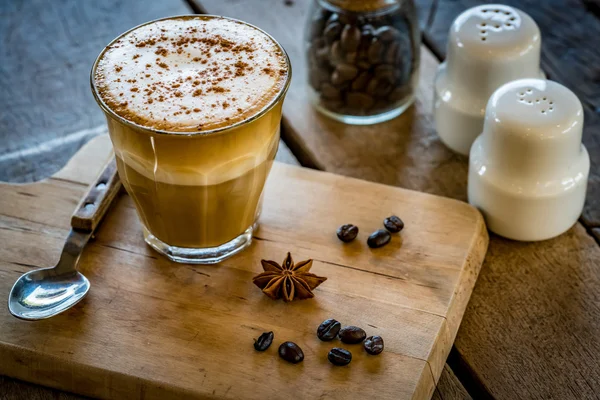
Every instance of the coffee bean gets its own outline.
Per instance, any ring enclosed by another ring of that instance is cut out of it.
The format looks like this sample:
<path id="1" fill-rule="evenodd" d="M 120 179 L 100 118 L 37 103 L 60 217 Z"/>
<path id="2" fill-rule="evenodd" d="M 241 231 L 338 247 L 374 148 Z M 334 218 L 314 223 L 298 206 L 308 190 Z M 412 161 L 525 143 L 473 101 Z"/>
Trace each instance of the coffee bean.
<path id="1" fill-rule="evenodd" d="M 321 323 L 317 330 L 317 335 L 320 340 L 325 341 L 330 341 L 334 339 L 338 334 L 342 325 L 334 319 L 327 319 Z"/>
<path id="2" fill-rule="evenodd" d="M 312 48 L 318 49 L 326 46 L 326 43 L 324 39 L 325 38 L 319 37 L 315 38 L 314 38 L 311 43 Z"/>
<path id="3" fill-rule="evenodd" d="M 302 350 L 297 344 L 288 341 L 281 344 L 278 350 L 279 356 L 283 359 L 291 363 L 295 364 L 300 362 L 304 360 L 304 355 Z"/>
<path id="4" fill-rule="evenodd" d="M 356 65 L 361 69 L 363 70 L 367 70 L 371 68 L 371 63 L 366 59 L 359 59 Z"/>
<path id="5" fill-rule="evenodd" d="M 359 59 L 368 59 L 368 50 L 370 45 L 373 38 L 372 36 L 368 35 L 364 35 L 361 37 L 361 41 L 358 50 Z"/>
<path id="6" fill-rule="evenodd" d="M 384 344 L 383 339 L 379 336 L 369 336 L 364 342 L 364 347 L 368 354 L 375 355 L 377 355 L 381 353 L 384 349 Z"/>
<path id="7" fill-rule="evenodd" d="M 373 38 L 369 46 L 367 53 L 369 62 L 373 63 L 371 64 L 376 64 L 380 62 L 382 50 L 383 50 L 383 44 L 379 39 L 375 38 Z"/>
<path id="8" fill-rule="evenodd" d="M 319 65 L 327 65 L 329 62 L 329 49 L 326 45 L 322 47 L 318 48 L 315 51 L 315 57 Z"/>
<path id="9" fill-rule="evenodd" d="M 387 230 L 380 229 L 371 234 L 368 238 L 367 243 L 370 248 L 378 248 L 386 245 L 390 242 L 391 238 L 390 234 Z"/>
<path id="10" fill-rule="evenodd" d="M 361 31 L 357 26 L 346 25 L 343 29 L 341 34 L 341 38 L 342 48 L 347 52 L 353 52 L 357 51 L 361 38 Z"/>
<path id="11" fill-rule="evenodd" d="M 336 68 L 336 72 L 338 72 L 339 76 L 343 81 L 341 82 L 344 82 L 352 80 L 358 75 L 358 68 L 352 65 L 348 64 L 339 64 Z"/>
<path id="12" fill-rule="evenodd" d="M 347 326 L 342 328 L 339 332 L 339 336 L 340 340 L 344 343 L 350 344 L 354 344 L 362 342 L 366 337 L 366 332 L 361 328 L 354 326 Z"/>
<path id="13" fill-rule="evenodd" d="M 389 42 L 394 40 L 400 37 L 400 32 L 396 29 L 392 27 L 388 26 L 384 26 L 379 28 L 375 31 L 375 36 L 376 36 L 385 42 Z"/>
<path id="14" fill-rule="evenodd" d="M 400 51 L 400 45 L 396 42 L 390 44 L 390 45 L 385 53 L 384 58 L 385 63 L 389 64 L 393 64 L 396 62 L 398 55 Z"/>
<path id="15" fill-rule="evenodd" d="M 344 83 L 345 81 L 345 79 L 344 81 L 337 70 L 333 72 L 331 76 L 331 82 L 334 86 L 338 86 Z"/>
<path id="16" fill-rule="evenodd" d="M 353 82 L 350 88 L 354 91 L 361 91 L 365 90 L 368 84 L 371 79 L 371 74 L 366 71 L 362 71 L 358 76 Z"/>
<path id="17" fill-rule="evenodd" d="M 370 24 L 366 24 L 362 26 L 361 31 L 362 36 L 364 37 L 366 36 L 372 38 L 374 35 L 375 28 Z"/>
<path id="18" fill-rule="evenodd" d="M 398 217 L 394 215 L 392 215 L 384 220 L 384 225 L 387 230 L 392 233 L 397 233 L 401 231 L 404 227 L 404 224 L 402 220 Z"/>
<path id="19" fill-rule="evenodd" d="M 334 22 L 327 25 L 324 31 L 324 37 L 327 44 L 331 44 L 335 41 L 339 39 L 342 32 L 343 26 L 338 22 Z"/>
<path id="20" fill-rule="evenodd" d="M 367 94 L 360 92 L 351 92 L 346 95 L 346 101 L 348 106 L 354 109 L 359 110 L 367 110 L 371 108 L 375 102 L 373 98 Z"/>
<path id="21" fill-rule="evenodd" d="M 349 64 L 355 64 L 357 60 L 358 56 L 358 53 L 356 52 L 350 52 L 345 55 L 345 61 Z"/>
<path id="22" fill-rule="evenodd" d="M 323 83 L 321 87 L 321 94 L 324 98 L 333 100 L 336 99 L 340 99 L 341 95 L 341 92 L 336 87 L 329 83 Z"/>
<path id="23" fill-rule="evenodd" d="M 340 226 L 337 230 L 337 235 L 340 240 L 344 242 L 350 242 L 354 240 L 358 234 L 359 230 L 358 227 L 352 224 L 347 224 Z"/>
<path id="24" fill-rule="evenodd" d="M 272 331 L 270 332 L 265 332 L 258 337 L 259 338 L 254 340 L 254 348 L 258 351 L 265 351 L 272 343 L 274 337 L 274 333 Z"/>
<path id="25" fill-rule="evenodd" d="M 309 75 L 309 79 L 311 86 L 317 90 L 319 90 L 321 84 L 327 81 L 329 77 L 329 75 L 327 71 L 321 68 L 312 68 L 310 71 Z"/>
<path id="26" fill-rule="evenodd" d="M 328 354 L 328 360 L 333 364 L 339 366 L 343 366 L 347 365 L 351 362 L 352 358 L 351 352 L 345 349 L 341 348 L 332 348 Z"/>
<path id="27" fill-rule="evenodd" d="M 369 95 L 382 98 L 386 96 L 393 90 L 392 83 L 386 79 L 381 79 L 376 77 L 371 80 L 367 86 L 366 91 Z"/>
<path id="28" fill-rule="evenodd" d="M 322 106 L 329 110 L 339 112 L 343 111 L 342 110 L 344 105 L 342 101 L 340 100 L 331 100 L 325 99 L 321 101 Z"/>
<path id="29" fill-rule="evenodd" d="M 332 66 L 336 66 L 339 63 L 344 61 L 344 54 L 341 46 L 340 41 L 336 41 L 331 45 L 330 52 L 330 57 L 329 61 Z"/>

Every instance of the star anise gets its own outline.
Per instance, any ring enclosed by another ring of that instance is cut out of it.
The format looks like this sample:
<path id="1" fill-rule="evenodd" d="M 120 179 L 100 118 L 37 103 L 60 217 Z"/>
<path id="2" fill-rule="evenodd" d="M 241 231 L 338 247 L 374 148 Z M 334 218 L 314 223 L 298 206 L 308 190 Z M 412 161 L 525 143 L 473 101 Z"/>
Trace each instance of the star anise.
<path id="1" fill-rule="evenodd" d="M 312 273 L 308 272 L 312 266 L 313 260 L 305 260 L 295 264 L 289 251 L 281 266 L 274 261 L 261 260 L 262 265 L 265 272 L 261 273 L 253 278 L 253 283 L 261 289 L 269 297 L 275 300 L 282 298 L 287 302 L 297 299 L 305 299 L 314 297 L 313 290 L 328 278 L 320 277 Z"/>

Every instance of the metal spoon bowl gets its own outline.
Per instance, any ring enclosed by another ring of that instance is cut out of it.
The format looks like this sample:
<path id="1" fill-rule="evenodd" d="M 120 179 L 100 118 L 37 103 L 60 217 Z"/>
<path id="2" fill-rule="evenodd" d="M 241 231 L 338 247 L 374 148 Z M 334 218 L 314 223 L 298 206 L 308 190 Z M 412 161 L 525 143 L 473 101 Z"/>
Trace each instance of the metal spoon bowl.
<path id="1" fill-rule="evenodd" d="M 8 301 L 8 307 L 11 314 L 18 318 L 26 320 L 39 320 L 54 316 L 70 308 L 81 300 L 89 291 L 90 283 L 86 277 L 77 271 L 77 265 L 84 248 L 121 187 L 117 172 L 115 159 L 113 157 L 103 170 L 100 176 L 91 187 L 71 219 L 72 228 L 67 238 L 58 263 L 55 267 L 40 269 L 28 272 L 21 276 L 12 287 Z"/>
<path id="2" fill-rule="evenodd" d="M 21 276 L 14 285 L 9 296 L 9 311 L 18 318 L 26 320 L 38 320 L 51 317 L 71 307 L 80 301 L 88 293 L 90 286 L 89 280 L 83 275 L 76 271 L 58 274 L 54 268 L 48 268 L 28 272 Z"/>

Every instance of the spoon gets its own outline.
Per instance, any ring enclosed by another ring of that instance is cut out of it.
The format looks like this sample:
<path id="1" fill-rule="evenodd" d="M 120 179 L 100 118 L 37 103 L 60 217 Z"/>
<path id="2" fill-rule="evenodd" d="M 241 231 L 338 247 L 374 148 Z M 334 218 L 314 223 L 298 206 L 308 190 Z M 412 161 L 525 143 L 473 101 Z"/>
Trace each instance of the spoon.
<path id="1" fill-rule="evenodd" d="M 113 157 L 105 166 L 101 174 L 91 186 L 86 195 L 71 218 L 71 228 L 57 265 L 51 268 L 38 269 L 24 274 L 16 282 L 9 293 L 8 305 L 10 313 L 18 318 L 26 320 L 39 320 L 54 316 L 70 308 L 80 301 L 89 292 L 90 284 L 87 278 L 76 270 L 77 264 L 85 246 L 121 187 L 121 183 L 117 174 L 116 162 Z"/>

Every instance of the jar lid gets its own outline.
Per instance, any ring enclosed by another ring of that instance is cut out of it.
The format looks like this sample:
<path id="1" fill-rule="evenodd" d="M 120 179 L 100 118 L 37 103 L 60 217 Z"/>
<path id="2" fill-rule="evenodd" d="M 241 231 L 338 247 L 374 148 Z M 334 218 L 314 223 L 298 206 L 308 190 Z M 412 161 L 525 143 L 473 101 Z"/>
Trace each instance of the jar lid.
<path id="1" fill-rule="evenodd" d="M 398 0 L 326 0 L 331 4 L 342 9 L 354 12 L 362 12 L 375 11 L 390 7 L 398 4 Z"/>

